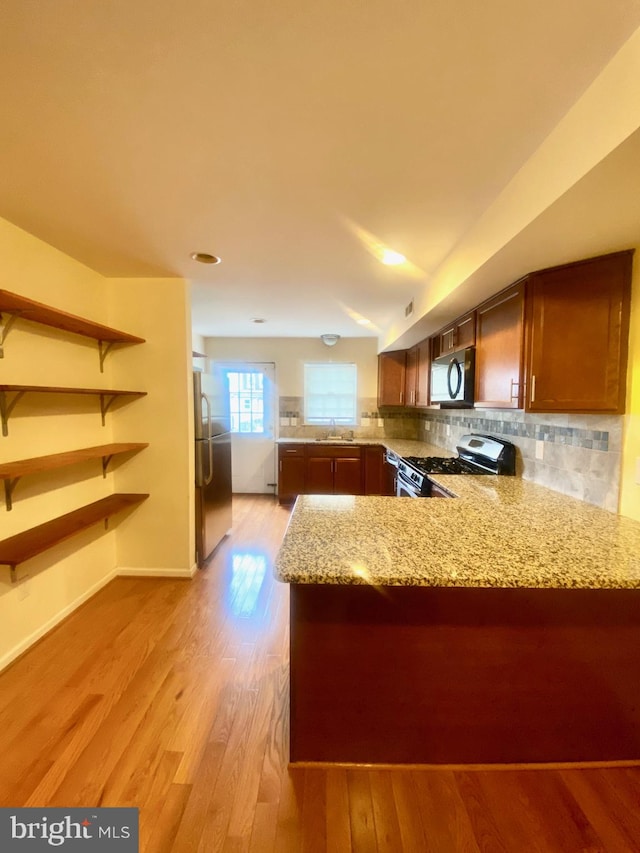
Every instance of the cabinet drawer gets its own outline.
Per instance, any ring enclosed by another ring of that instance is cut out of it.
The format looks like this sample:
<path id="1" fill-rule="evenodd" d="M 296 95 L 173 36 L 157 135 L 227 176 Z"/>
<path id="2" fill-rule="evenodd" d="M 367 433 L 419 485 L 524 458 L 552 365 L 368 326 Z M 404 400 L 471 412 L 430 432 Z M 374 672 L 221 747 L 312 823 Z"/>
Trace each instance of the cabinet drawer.
<path id="1" fill-rule="evenodd" d="M 295 456 L 305 456 L 305 444 L 280 444 L 278 447 L 279 458 Z"/>
<path id="2" fill-rule="evenodd" d="M 320 444 L 316 445 L 310 444 L 306 444 L 306 453 L 307 457 L 353 458 L 360 458 L 361 454 L 361 450 L 360 446 L 330 445 L 324 445 Z"/>

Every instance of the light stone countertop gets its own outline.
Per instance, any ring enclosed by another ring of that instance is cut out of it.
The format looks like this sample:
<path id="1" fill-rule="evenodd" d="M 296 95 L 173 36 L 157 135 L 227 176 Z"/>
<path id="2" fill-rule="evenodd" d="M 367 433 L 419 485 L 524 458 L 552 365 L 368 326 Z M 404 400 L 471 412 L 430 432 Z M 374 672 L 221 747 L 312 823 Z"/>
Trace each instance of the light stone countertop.
<path id="1" fill-rule="evenodd" d="M 458 499 L 418 499 L 372 496 L 299 496 L 275 565 L 275 576 L 282 582 L 310 584 L 359 584 L 449 587 L 600 588 L 640 588 L 640 523 L 518 478 L 502 476 L 430 476 Z M 422 442 L 407 442 L 411 445 L 426 447 Z M 437 447 L 437 455 L 451 455 Z"/>
<path id="2" fill-rule="evenodd" d="M 312 438 L 279 438 L 275 444 L 303 444 L 325 446 L 381 446 L 391 449 L 401 456 L 437 456 L 448 457 L 457 456 L 456 452 L 423 441 L 382 437 L 384 438 L 356 438 L 352 440 L 316 440 Z"/>

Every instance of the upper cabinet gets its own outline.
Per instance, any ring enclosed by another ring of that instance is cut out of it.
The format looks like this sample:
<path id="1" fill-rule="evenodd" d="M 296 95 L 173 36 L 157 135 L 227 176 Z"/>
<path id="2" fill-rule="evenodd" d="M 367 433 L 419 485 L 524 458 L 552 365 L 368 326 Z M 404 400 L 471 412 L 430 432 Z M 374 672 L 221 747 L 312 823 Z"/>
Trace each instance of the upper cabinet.
<path id="1" fill-rule="evenodd" d="M 406 351 L 405 386 L 404 400 L 406 405 L 411 407 L 416 405 L 417 378 L 418 349 L 416 345 Z"/>
<path id="2" fill-rule="evenodd" d="M 407 350 L 381 354 L 379 364 L 379 405 L 429 406 L 430 360 L 475 345 L 475 408 L 523 409 L 528 412 L 624 413 L 633 250 L 598 257 L 531 273 L 444 328 L 439 333 Z"/>
<path id="3" fill-rule="evenodd" d="M 405 405 L 406 364 L 406 350 L 400 350 L 380 354 L 378 358 L 378 406 L 393 405 Z"/>
<path id="4" fill-rule="evenodd" d="M 620 413 L 624 411 L 631 286 L 632 250 L 536 272 L 527 278 L 527 366 L 528 382 L 525 410 L 533 412 L 597 412 Z"/>
<path id="5" fill-rule="evenodd" d="M 426 339 L 419 343 L 415 348 L 417 352 L 416 377 L 415 405 L 423 407 L 430 405 L 429 404 L 431 357 L 431 349 L 430 340 Z"/>
<path id="6" fill-rule="evenodd" d="M 431 344 L 430 339 L 426 339 L 406 351 L 405 386 L 404 400 L 407 407 L 425 407 L 429 405 L 430 370 L 431 364 Z"/>
<path id="7" fill-rule="evenodd" d="M 481 305 L 477 310 L 475 403 L 476 407 L 497 408 L 523 408 L 523 395 L 524 314 L 524 282 L 519 282 Z"/>
<path id="8" fill-rule="evenodd" d="M 435 337 L 433 344 L 433 356 L 436 357 L 447 355 L 456 351 L 474 345 L 476 340 L 476 314 L 475 310 L 464 315 L 441 330 Z"/>

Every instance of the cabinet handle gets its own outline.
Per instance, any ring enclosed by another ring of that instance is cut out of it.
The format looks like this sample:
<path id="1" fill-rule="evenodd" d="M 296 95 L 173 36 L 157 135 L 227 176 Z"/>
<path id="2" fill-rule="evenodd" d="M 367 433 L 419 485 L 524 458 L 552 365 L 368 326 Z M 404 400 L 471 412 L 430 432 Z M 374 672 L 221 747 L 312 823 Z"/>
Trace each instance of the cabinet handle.
<path id="1" fill-rule="evenodd" d="M 531 383 L 531 396 L 530 400 L 532 404 L 535 401 L 536 387 L 536 376 L 532 374 Z"/>
<path id="2" fill-rule="evenodd" d="M 282 461 L 280 461 L 279 464 L 279 471 L 282 472 Z"/>
<path id="3" fill-rule="evenodd" d="M 518 399 L 519 395 L 520 382 L 519 381 L 515 381 L 512 379 L 510 384 L 511 386 L 511 391 L 510 398 L 511 400 Z M 518 390 L 514 395 L 514 386 L 518 388 Z"/>
<path id="4" fill-rule="evenodd" d="M 401 389 L 400 394 L 400 403 L 402 404 L 404 401 L 404 393 Z"/>
<path id="5" fill-rule="evenodd" d="M 288 453 L 296 453 L 296 450 L 292 449 L 289 449 L 284 452 Z"/>

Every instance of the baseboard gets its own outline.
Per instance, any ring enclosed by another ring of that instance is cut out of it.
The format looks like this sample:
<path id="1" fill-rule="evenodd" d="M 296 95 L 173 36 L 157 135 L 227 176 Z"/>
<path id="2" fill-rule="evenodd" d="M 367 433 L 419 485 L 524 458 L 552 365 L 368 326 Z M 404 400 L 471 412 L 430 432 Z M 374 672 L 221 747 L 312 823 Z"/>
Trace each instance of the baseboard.
<path id="1" fill-rule="evenodd" d="M 66 606 L 30 635 L 0 657 L 0 672 L 5 668 L 63 620 L 86 601 L 94 595 L 117 575 L 118 571 L 114 569 L 72 602 Z"/>
<path id="2" fill-rule="evenodd" d="M 153 568 L 131 567 L 119 567 L 115 573 L 119 576 L 148 577 L 165 577 L 188 578 L 193 578 L 197 571 L 197 565 L 193 564 L 190 568 Z"/>

